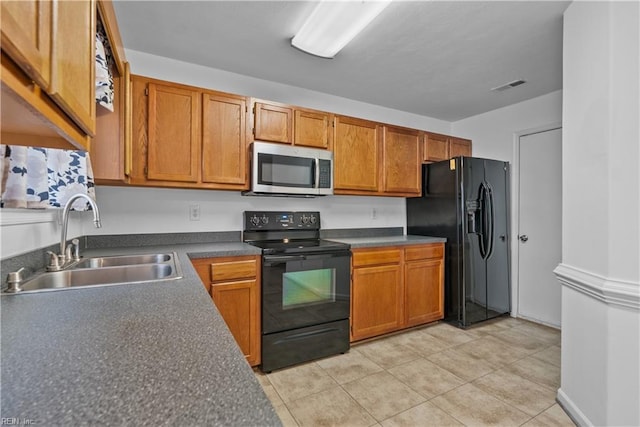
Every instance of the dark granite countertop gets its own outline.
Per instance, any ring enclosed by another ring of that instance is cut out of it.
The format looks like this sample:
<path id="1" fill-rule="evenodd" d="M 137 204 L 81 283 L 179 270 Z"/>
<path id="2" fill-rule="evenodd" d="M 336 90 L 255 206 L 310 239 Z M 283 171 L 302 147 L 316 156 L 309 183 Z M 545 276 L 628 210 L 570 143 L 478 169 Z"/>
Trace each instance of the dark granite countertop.
<path id="1" fill-rule="evenodd" d="M 329 238 L 329 240 L 336 241 L 348 244 L 354 249 L 368 247 L 376 247 L 387 246 L 420 244 L 437 243 L 442 243 L 446 242 L 446 238 L 425 236 L 405 235 L 394 235 L 392 236 L 382 236 L 360 237 L 351 237 Z"/>
<path id="2" fill-rule="evenodd" d="M 175 244 L 120 248 L 87 249 L 83 256 L 167 252 L 177 252 L 184 278 L 176 280 L 58 291 L 1 297 L 1 340 L 2 418 L 15 418 L 43 425 L 215 425 L 233 426 L 281 425 L 279 419 L 190 263 L 189 258 L 260 254 L 258 249 L 240 242 L 217 243 Z"/>

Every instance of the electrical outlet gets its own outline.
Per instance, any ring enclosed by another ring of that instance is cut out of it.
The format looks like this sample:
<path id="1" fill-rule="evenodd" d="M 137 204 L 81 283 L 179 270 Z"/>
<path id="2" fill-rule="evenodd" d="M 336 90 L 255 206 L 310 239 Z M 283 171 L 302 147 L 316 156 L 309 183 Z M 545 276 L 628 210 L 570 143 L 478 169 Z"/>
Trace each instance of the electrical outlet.
<path id="1" fill-rule="evenodd" d="M 198 205 L 190 205 L 189 208 L 189 220 L 192 221 L 199 221 L 200 219 L 200 206 Z"/>
<path id="2" fill-rule="evenodd" d="M 372 208 L 371 213 L 371 219 L 375 220 L 376 218 L 377 220 L 377 210 L 376 208 Z"/>

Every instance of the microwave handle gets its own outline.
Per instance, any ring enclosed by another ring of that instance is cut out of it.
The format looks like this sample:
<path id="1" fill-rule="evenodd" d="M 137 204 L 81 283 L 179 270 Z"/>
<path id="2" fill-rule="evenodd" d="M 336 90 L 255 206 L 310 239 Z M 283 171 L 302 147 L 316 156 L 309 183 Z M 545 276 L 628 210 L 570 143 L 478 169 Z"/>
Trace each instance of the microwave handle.
<path id="1" fill-rule="evenodd" d="M 314 167 L 314 183 L 313 188 L 319 188 L 320 174 L 320 160 L 319 158 L 315 158 Z"/>

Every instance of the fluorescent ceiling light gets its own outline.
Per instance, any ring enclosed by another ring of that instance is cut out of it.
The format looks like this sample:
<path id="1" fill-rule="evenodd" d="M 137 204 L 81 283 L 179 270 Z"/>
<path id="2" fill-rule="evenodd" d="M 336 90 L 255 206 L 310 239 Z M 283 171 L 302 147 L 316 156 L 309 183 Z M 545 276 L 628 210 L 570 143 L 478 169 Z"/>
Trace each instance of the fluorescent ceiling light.
<path id="1" fill-rule="evenodd" d="M 317 6 L 291 41 L 292 46 L 316 56 L 327 58 L 332 58 L 387 7 L 391 0 L 384 0 L 354 1 L 345 0 L 341 1 L 321 1 Z"/>

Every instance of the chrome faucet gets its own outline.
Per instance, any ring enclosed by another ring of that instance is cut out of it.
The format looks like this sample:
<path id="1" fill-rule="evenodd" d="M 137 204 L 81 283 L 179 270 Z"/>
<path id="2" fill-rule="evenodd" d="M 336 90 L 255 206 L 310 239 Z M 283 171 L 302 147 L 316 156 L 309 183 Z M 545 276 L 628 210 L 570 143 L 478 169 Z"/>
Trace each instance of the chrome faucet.
<path id="1" fill-rule="evenodd" d="M 69 213 L 74 202 L 78 199 L 82 198 L 86 199 L 92 208 L 94 217 L 94 224 L 96 228 L 101 228 L 101 222 L 98 207 L 94 200 L 90 197 L 82 193 L 78 193 L 69 198 L 63 209 L 62 218 L 61 238 L 60 243 L 60 253 L 57 255 L 49 251 L 50 259 L 47 270 L 52 271 L 58 271 L 63 269 L 69 265 L 72 261 L 79 261 L 80 257 L 79 252 L 79 241 L 75 238 L 67 248 L 67 233 Z"/>

